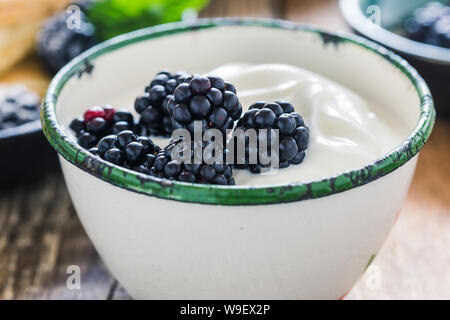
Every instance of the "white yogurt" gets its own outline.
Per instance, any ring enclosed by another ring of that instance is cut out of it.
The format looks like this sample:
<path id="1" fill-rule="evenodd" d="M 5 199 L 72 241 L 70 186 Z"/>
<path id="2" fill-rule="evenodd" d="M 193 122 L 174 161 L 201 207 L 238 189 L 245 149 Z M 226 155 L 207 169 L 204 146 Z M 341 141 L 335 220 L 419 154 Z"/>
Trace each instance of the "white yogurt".
<path id="1" fill-rule="evenodd" d="M 394 116 L 377 103 L 364 99 L 354 92 L 333 81 L 307 70 L 285 64 L 263 64 L 255 65 L 235 63 L 221 66 L 207 73 L 221 77 L 235 85 L 244 113 L 252 103 L 259 101 L 271 102 L 280 99 L 291 102 L 297 112 L 303 116 L 310 129 L 310 143 L 304 160 L 301 164 L 278 170 L 273 174 L 253 174 L 246 170 L 234 169 L 234 177 L 237 185 L 257 185 L 280 184 L 295 182 L 308 182 L 326 177 L 338 175 L 344 172 L 368 165 L 400 144 L 408 130 L 402 120 Z M 151 138 L 162 147 L 167 145 L 171 139 Z M 124 105 L 129 99 L 128 95 L 123 97 Z"/>
<path id="2" fill-rule="evenodd" d="M 382 108 L 378 108 L 366 101 L 350 90 L 334 82 L 312 72 L 292 66 L 279 64 L 268 64 L 252 65 L 235 63 L 222 66 L 215 69 L 207 74 L 219 76 L 232 83 L 236 86 L 239 98 L 245 112 L 252 103 L 258 101 L 265 101 L 270 102 L 280 99 L 287 100 L 293 104 L 296 111 L 303 116 L 311 131 L 310 143 L 303 163 L 278 170 L 276 174 L 266 175 L 252 174 L 246 170 L 234 170 L 234 176 L 237 185 L 258 185 L 277 184 L 293 182 L 306 182 L 342 173 L 349 170 L 362 167 L 387 153 L 401 142 L 406 128 L 400 126 L 398 119 L 394 123 Z"/>

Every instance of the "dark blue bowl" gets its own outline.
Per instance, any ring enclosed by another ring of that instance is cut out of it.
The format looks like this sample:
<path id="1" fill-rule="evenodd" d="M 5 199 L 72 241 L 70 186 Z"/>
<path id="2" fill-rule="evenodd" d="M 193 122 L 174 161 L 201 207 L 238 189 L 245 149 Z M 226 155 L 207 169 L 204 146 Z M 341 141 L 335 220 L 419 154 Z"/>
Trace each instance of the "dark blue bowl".
<path id="1" fill-rule="evenodd" d="M 59 167 L 56 154 L 47 141 L 42 132 L 40 120 L 36 120 L 16 127 L 0 130 L 0 168 L 2 168 L 0 176 L 0 188 L 3 192 L 17 187 L 39 182 L 47 173 L 58 171 Z"/>

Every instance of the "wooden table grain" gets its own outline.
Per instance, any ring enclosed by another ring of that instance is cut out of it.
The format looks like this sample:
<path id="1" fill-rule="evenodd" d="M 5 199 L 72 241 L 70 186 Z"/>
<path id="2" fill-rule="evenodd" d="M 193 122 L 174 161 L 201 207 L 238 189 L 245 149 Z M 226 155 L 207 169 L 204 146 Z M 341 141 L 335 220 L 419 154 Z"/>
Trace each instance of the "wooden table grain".
<path id="1" fill-rule="evenodd" d="M 83 229 L 74 211 L 61 174 L 54 174 L 37 183 L 0 194 L 0 299 L 130 299 L 124 289 L 114 285 L 114 280 L 106 269 Z M 450 299 L 450 120 L 438 119 L 433 134 L 421 154 L 411 188 L 398 220 L 394 226 L 390 235 L 368 271 L 350 291 L 345 299 Z M 336 0 L 213 0 L 200 16 L 258 16 L 273 17 L 318 24 L 333 30 L 348 30 L 338 11 Z M 81 273 L 81 289 L 68 289 L 67 283 L 71 274 L 71 266 L 79 266 Z M 28 61 L 18 69 L 24 74 Z M 0 79 L 14 79 L 14 71 L 12 76 L 4 76 Z M 31 66 L 29 70 L 35 70 L 35 66 Z"/>

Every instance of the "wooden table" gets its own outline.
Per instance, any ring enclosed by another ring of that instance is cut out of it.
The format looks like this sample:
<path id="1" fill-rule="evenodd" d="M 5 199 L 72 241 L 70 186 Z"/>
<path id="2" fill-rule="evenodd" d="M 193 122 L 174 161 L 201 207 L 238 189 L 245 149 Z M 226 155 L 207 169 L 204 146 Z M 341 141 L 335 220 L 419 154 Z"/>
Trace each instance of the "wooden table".
<path id="1" fill-rule="evenodd" d="M 119 286 L 115 286 L 114 281 L 103 264 L 81 226 L 72 206 L 61 175 L 49 176 L 37 185 L 24 187 L 19 190 L 0 195 L 0 299 L 129 299 L 129 295 Z M 450 120 L 438 119 L 434 132 L 422 153 L 409 195 L 400 216 L 384 246 L 373 263 L 373 268 L 350 291 L 345 299 L 450 299 Z M 337 1 L 331 0 L 284 1 L 258 0 L 212 0 L 211 4 L 202 12 L 202 16 L 224 16 L 228 15 L 269 16 L 319 24 L 334 30 L 347 30 L 337 9 Z M 68 278 L 67 269 L 71 264 L 81 267 L 81 290 L 67 290 L 66 282 Z M 379 276 L 378 281 L 374 282 L 374 276 Z"/>

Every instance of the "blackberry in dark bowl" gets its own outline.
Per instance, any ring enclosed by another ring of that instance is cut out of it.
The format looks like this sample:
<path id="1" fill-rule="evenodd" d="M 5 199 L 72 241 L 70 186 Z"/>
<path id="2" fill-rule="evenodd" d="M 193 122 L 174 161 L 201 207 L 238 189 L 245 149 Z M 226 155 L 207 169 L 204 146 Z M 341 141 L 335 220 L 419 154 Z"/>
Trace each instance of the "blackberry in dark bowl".
<path id="1" fill-rule="evenodd" d="M 431 91 L 434 104 L 440 116 L 450 116 L 450 92 L 448 88 L 448 80 L 450 76 L 450 49 L 449 16 L 450 4 L 449 0 L 429 1 L 425 0 L 405 1 L 361 0 L 340 0 L 340 6 L 344 17 L 355 32 L 377 42 L 405 58 L 418 72 L 425 80 Z M 376 22 L 380 26 L 374 27 L 370 21 Z"/>
<path id="2" fill-rule="evenodd" d="M 0 87 L 0 130 L 13 128 L 26 123 L 34 121 L 39 119 L 40 109 L 39 111 L 40 100 L 39 96 L 35 93 L 26 89 L 26 88 L 20 85 L 16 85 L 11 87 Z"/>
<path id="3" fill-rule="evenodd" d="M 235 152 L 235 167 L 241 169 L 248 169 L 253 173 L 261 173 L 262 169 L 274 164 L 262 160 L 261 157 L 262 148 L 266 152 L 268 157 L 277 157 L 279 168 L 285 168 L 291 165 L 296 165 L 303 162 L 309 142 L 309 130 L 304 121 L 301 115 L 295 112 L 294 107 L 289 102 L 283 101 L 277 101 L 273 103 L 257 102 L 251 105 L 249 109 L 238 122 L 233 135 Z M 248 135 L 239 134 L 239 132 L 248 133 L 249 130 L 255 130 L 256 134 L 256 139 L 252 142 Z M 276 151 L 271 148 L 272 139 L 278 138 L 278 153 L 272 154 Z M 241 145 L 245 145 L 245 151 L 240 155 L 237 149 Z M 262 145 L 262 140 L 266 141 L 266 145 Z M 252 160 L 252 154 L 254 157 L 255 161 Z"/>
<path id="4" fill-rule="evenodd" d="M 237 96 L 235 87 L 231 84 L 218 77 L 210 76 L 206 77 L 200 76 L 194 76 L 185 82 L 178 85 L 174 91 L 173 98 L 169 99 L 167 107 L 169 113 L 172 117 L 172 125 L 174 130 L 182 128 L 187 129 L 193 134 L 195 121 L 202 121 L 202 131 L 212 128 L 218 129 L 224 133 L 228 129 L 232 129 L 235 121 L 239 119 L 242 113 L 242 106 L 239 101 Z"/>
<path id="5" fill-rule="evenodd" d="M 57 159 L 54 152 L 48 144 L 42 133 L 41 125 L 39 120 L 41 100 L 39 95 L 22 85 L 0 85 L 0 152 L 2 156 L 0 159 L 0 166 L 4 169 L 0 181 L 0 188 L 2 192 L 12 190 L 14 186 L 18 186 L 36 181 L 41 181 L 42 177 L 49 172 L 54 171 L 58 168 Z"/>
<path id="6" fill-rule="evenodd" d="M 167 109 L 168 102 L 173 96 L 175 88 L 189 77 L 186 73 L 180 72 L 173 74 L 166 71 L 160 71 L 146 88 L 144 94 L 136 98 L 135 103 L 135 110 L 140 116 L 139 123 L 143 129 L 146 129 L 149 135 L 154 135 L 169 136 L 172 132 L 172 124 L 169 113 Z"/>
<path id="7" fill-rule="evenodd" d="M 406 20 L 404 28 L 409 38 L 413 40 L 433 45 L 450 48 L 450 7 L 445 5 L 442 3 L 433 1 L 421 8 L 415 10 L 412 17 Z"/>

